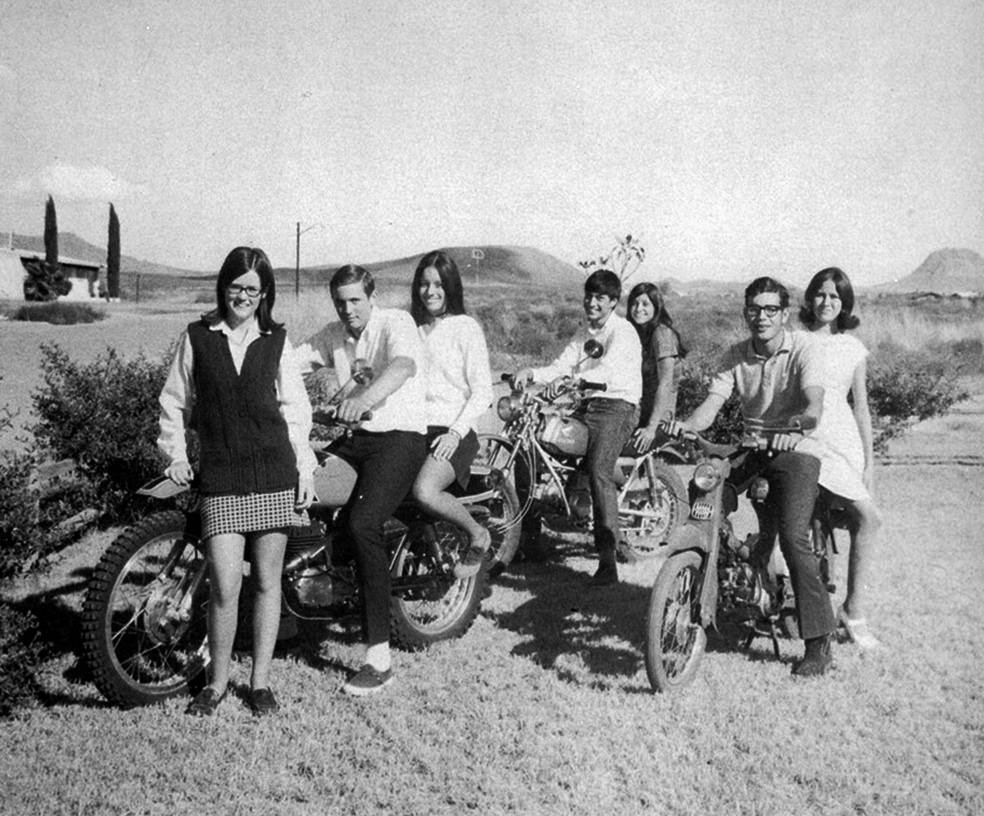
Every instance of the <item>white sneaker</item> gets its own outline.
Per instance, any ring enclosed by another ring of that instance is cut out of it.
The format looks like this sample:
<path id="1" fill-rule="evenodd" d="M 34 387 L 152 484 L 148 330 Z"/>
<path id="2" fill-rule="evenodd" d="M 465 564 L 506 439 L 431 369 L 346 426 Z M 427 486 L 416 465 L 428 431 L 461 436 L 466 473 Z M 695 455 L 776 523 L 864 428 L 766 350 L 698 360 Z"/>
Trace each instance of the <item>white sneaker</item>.
<path id="1" fill-rule="evenodd" d="M 838 610 L 837 617 L 839 626 L 845 630 L 850 640 L 864 650 L 873 650 L 881 648 L 883 644 L 870 632 L 866 619 L 862 618 L 849 618 L 842 604 Z"/>

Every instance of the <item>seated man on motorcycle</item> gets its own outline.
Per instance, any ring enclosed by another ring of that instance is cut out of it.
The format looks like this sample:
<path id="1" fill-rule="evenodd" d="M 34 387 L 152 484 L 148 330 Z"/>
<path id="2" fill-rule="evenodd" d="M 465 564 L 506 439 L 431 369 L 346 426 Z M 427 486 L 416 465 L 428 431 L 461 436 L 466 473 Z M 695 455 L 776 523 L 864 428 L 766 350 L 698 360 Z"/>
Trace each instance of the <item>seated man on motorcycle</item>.
<path id="1" fill-rule="evenodd" d="M 789 298 L 786 288 L 771 277 L 759 277 L 745 289 L 744 315 L 751 337 L 727 349 L 705 400 L 687 420 L 667 423 L 665 429 L 673 435 L 685 430 L 699 432 L 708 428 L 731 393 L 737 389 L 746 429 L 780 429 L 769 439 L 769 450 L 750 456 L 744 467 L 755 467 L 769 483 L 768 505 L 777 525 L 781 550 L 790 570 L 796 602 L 801 637 L 805 640 L 805 656 L 792 668 L 795 676 L 822 676 L 831 667 L 830 636 L 836 627 L 827 589 L 821 579 L 808 534 L 816 496 L 820 462 L 816 456 L 794 450 L 806 432 L 815 428 L 822 410 L 823 389 L 811 339 L 806 333 L 787 329 Z"/>
<path id="2" fill-rule="evenodd" d="M 551 399 L 572 376 L 604 384 L 605 391 L 589 391 L 583 407 L 583 419 L 588 428 L 588 448 L 582 465 L 588 473 L 592 502 L 594 540 L 600 563 L 591 581 L 597 585 L 617 585 L 616 543 L 619 538 L 617 490 L 615 480 L 615 463 L 637 424 L 642 386 L 641 368 L 642 354 L 639 338 L 633 326 L 615 312 L 621 293 L 621 282 L 616 274 L 600 268 L 585 280 L 583 306 L 587 320 L 586 330 L 576 335 L 555 361 L 545 367 L 520 369 L 515 376 L 516 384 L 534 380 L 548 383 L 546 393 Z M 604 353 L 596 359 L 583 354 L 585 339 L 593 339 L 602 344 Z"/>
<path id="3" fill-rule="evenodd" d="M 333 367 L 340 383 L 350 381 L 354 360 L 365 360 L 375 374 L 371 382 L 353 390 L 337 405 L 337 419 L 359 427 L 333 447 L 331 452 L 350 463 L 357 472 L 356 482 L 346 509 L 347 530 L 355 546 L 364 601 L 363 626 L 368 647 L 364 667 L 342 687 L 345 692 L 362 697 L 380 690 L 392 681 L 389 641 L 390 574 L 382 527 L 408 493 L 427 455 L 424 383 L 418 372 L 422 370 L 422 347 L 414 320 L 406 311 L 377 307 L 372 273 L 360 266 L 348 265 L 337 269 L 330 282 L 330 291 L 340 322 L 331 323 L 307 341 L 312 364 Z M 371 411 L 371 418 L 361 421 L 364 415 Z"/>

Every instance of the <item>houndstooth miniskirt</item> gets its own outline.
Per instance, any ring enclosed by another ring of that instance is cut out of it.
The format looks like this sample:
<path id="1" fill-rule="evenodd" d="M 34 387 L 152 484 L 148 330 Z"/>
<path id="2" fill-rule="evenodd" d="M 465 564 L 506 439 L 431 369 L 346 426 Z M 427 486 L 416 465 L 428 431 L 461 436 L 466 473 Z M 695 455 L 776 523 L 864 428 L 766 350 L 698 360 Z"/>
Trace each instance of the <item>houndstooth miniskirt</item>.
<path id="1" fill-rule="evenodd" d="M 216 535 L 280 529 L 292 526 L 304 526 L 309 524 L 307 511 L 295 512 L 295 489 L 288 489 L 283 491 L 242 495 L 231 495 L 203 496 L 200 510 L 202 523 L 202 539 Z"/>

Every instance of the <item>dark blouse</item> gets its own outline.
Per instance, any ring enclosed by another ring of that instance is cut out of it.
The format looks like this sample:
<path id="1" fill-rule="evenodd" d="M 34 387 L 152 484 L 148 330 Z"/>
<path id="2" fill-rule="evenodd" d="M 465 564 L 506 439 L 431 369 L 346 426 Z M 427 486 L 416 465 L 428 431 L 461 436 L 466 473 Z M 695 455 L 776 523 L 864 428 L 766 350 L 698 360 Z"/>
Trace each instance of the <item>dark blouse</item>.
<path id="1" fill-rule="evenodd" d="M 661 359 L 679 357 L 679 345 L 676 333 L 671 328 L 658 323 L 649 343 L 643 343 L 642 372 L 643 385 L 640 407 L 640 417 L 639 428 L 648 425 L 655 405 L 657 389 L 659 384 L 658 364 Z M 674 365 L 672 392 L 672 403 L 675 415 L 676 396 L 680 373 L 679 365 Z"/>

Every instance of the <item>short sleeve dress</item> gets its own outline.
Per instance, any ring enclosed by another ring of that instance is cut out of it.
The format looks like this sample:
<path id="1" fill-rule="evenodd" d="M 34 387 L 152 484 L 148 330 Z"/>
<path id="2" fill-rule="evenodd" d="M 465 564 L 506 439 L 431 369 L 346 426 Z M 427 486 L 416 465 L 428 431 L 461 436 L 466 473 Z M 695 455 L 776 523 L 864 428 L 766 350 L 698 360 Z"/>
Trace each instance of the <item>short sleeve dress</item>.
<path id="1" fill-rule="evenodd" d="M 660 360 L 670 357 L 679 358 L 679 344 L 676 333 L 665 324 L 657 324 L 648 343 L 643 343 L 642 356 L 642 394 L 640 406 L 640 428 L 648 425 L 655 405 L 657 389 L 659 385 L 658 364 Z M 680 377 L 679 366 L 674 366 L 674 372 L 672 394 L 672 402 L 675 412 L 676 394 Z M 669 419 L 673 417 L 662 417 L 660 419 Z"/>
<path id="2" fill-rule="evenodd" d="M 856 368 L 869 355 L 866 348 L 854 335 L 839 333 L 826 336 L 816 335 L 818 356 L 821 365 L 824 390 L 822 417 L 814 436 L 822 443 L 820 485 L 835 494 L 853 501 L 871 500 L 863 481 L 864 463 L 864 449 L 853 411 L 848 399 Z"/>

